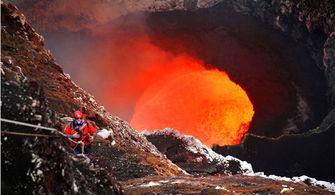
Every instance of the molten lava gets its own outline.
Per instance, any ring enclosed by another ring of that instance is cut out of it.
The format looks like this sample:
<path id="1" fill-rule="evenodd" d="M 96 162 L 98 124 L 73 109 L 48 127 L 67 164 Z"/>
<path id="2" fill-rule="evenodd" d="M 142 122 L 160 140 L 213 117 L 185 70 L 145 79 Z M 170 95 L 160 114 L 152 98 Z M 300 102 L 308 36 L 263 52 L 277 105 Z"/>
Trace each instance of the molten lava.
<path id="1" fill-rule="evenodd" d="M 208 146 L 212 146 L 212 144 L 225 145 L 231 145 L 238 144 L 248 129 L 254 113 L 253 106 L 244 90 L 239 86 L 230 80 L 226 73 L 218 70 L 207 70 L 196 65 L 197 66 L 190 66 L 189 71 L 183 71 L 161 80 L 146 89 L 141 97 L 137 102 L 131 124 L 135 129 L 152 131 L 169 127 L 179 130 L 182 134 L 191 135 L 195 137 Z"/>
<path id="2" fill-rule="evenodd" d="M 215 70 L 208 70 L 202 62 L 185 54 L 175 54 L 164 50 L 151 43 L 149 37 L 129 34 L 122 32 L 106 35 L 102 40 L 94 42 L 95 52 L 87 51 L 81 61 L 80 66 L 86 66 L 78 70 L 74 76 L 81 77 L 88 74 L 86 70 L 90 70 L 90 79 L 86 79 L 82 85 L 91 88 L 93 93 L 116 115 L 131 122 L 132 126 L 139 131 L 144 130 L 152 131 L 169 127 L 179 130 L 183 134 L 192 135 L 209 146 L 213 144 L 226 145 L 238 144 L 247 130 L 254 113 L 253 106 L 244 90 L 230 80 L 226 73 Z"/>

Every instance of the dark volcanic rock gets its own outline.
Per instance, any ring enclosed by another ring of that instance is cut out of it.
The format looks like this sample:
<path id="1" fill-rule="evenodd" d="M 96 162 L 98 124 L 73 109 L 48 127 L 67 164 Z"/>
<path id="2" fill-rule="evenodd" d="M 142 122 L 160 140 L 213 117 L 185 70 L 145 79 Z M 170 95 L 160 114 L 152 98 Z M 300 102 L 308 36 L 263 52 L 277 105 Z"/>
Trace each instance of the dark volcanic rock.
<path id="1" fill-rule="evenodd" d="M 110 147 L 110 143 L 108 141 L 104 141 L 99 143 L 93 143 L 92 148 L 92 152 L 88 154 L 93 163 L 98 166 L 113 173 L 119 181 L 125 181 L 131 178 L 135 178 L 155 175 L 155 170 L 153 166 L 147 165 L 142 163 L 137 159 L 136 159 L 131 156 L 127 156 L 127 151 L 122 151 L 115 147 Z"/>
<path id="2" fill-rule="evenodd" d="M 229 156 L 224 157 L 216 153 L 206 146 L 204 145 L 198 140 L 191 136 L 185 135 L 181 135 L 177 130 L 171 129 L 166 129 L 162 130 L 158 130 L 151 133 L 145 133 L 145 135 L 149 141 L 153 143 L 157 147 L 159 151 L 166 155 L 171 161 L 188 172 L 192 174 L 200 174 L 204 175 L 211 174 L 225 174 L 229 175 L 238 174 L 248 174 L 253 172 L 251 165 L 246 162 L 243 162 L 233 157 Z"/>
<path id="3" fill-rule="evenodd" d="M 335 96 L 333 85 L 335 81 L 333 77 L 334 72 L 326 71 L 327 67 L 330 68 L 329 64 L 325 63 L 325 59 L 327 59 L 327 53 L 323 50 L 330 47 L 335 51 L 335 44 L 329 45 L 326 40 L 333 39 L 331 35 L 335 30 L 335 4 L 333 0 L 328 0 L 316 2 L 312 1 L 288 1 L 284 0 L 266 1 L 237 1 L 233 0 L 231 1 L 223 1 L 222 4 L 227 7 L 234 10 L 235 12 L 255 17 L 280 30 L 298 42 L 302 43 L 307 47 L 311 54 L 311 56 L 319 68 L 324 71 L 326 78 L 328 78 L 328 89 L 331 96 L 332 104 L 332 108 L 334 108 Z"/>

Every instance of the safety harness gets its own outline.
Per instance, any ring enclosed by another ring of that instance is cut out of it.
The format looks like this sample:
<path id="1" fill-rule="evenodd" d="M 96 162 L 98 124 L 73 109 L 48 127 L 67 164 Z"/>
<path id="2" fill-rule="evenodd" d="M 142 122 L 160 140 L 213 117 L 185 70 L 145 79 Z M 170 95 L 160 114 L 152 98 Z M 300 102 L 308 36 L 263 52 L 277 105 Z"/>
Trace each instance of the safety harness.
<path id="1" fill-rule="evenodd" d="M 72 130 L 73 129 L 81 136 L 78 138 L 76 138 L 76 140 L 80 140 L 82 137 L 87 135 L 88 134 L 83 134 L 83 130 L 88 123 L 85 121 L 84 124 L 83 123 L 81 127 L 78 127 L 74 125 L 74 121 L 72 121 L 70 125 Z"/>

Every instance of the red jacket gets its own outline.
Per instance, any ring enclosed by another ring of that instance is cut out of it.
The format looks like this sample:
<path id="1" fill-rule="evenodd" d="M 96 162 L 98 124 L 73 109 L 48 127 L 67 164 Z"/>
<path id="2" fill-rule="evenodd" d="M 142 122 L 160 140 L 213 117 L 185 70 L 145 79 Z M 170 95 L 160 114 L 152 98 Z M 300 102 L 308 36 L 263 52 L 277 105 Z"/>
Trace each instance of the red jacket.
<path id="1" fill-rule="evenodd" d="M 88 136 L 95 134 L 96 134 L 97 131 L 96 130 L 88 121 L 84 121 L 83 125 L 81 126 L 76 127 L 79 128 L 78 133 L 81 134 L 81 137 L 77 138 L 73 138 L 74 141 L 83 141 L 84 143 L 84 145 L 88 145 L 91 144 L 91 143 Z M 73 122 L 71 122 L 71 123 L 67 125 L 66 129 L 64 130 L 64 134 L 72 135 L 78 132 L 75 129 Z M 71 146 L 73 147 L 77 145 L 71 141 Z"/>

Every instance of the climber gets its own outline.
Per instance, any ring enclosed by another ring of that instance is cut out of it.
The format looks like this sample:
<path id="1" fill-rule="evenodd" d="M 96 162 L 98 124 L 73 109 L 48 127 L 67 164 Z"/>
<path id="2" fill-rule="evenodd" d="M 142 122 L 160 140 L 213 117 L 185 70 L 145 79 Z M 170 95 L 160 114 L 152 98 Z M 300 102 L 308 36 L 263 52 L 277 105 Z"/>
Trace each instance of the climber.
<path id="1" fill-rule="evenodd" d="M 96 136 L 96 129 L 87 121 L 83 118 L 83 115 L 81 111 L 75 111 L 73 114 L 73 121 L 69 124 L 67 126 L 63 133 L 67 135 L 67 137 L 72 139 L 75 141 L 79 141 L 83 142 L 78 144 L 71 142 L 71 145 L 74 150 L 75 153 L 78 154 L 83 153 L 81 152 L 85 151 L 85 153 L 89 152 L 90 146 L 90 145 L 93 141 L 95 136 Z M 84 150 L 83 149 L 84 146 Z"/>

